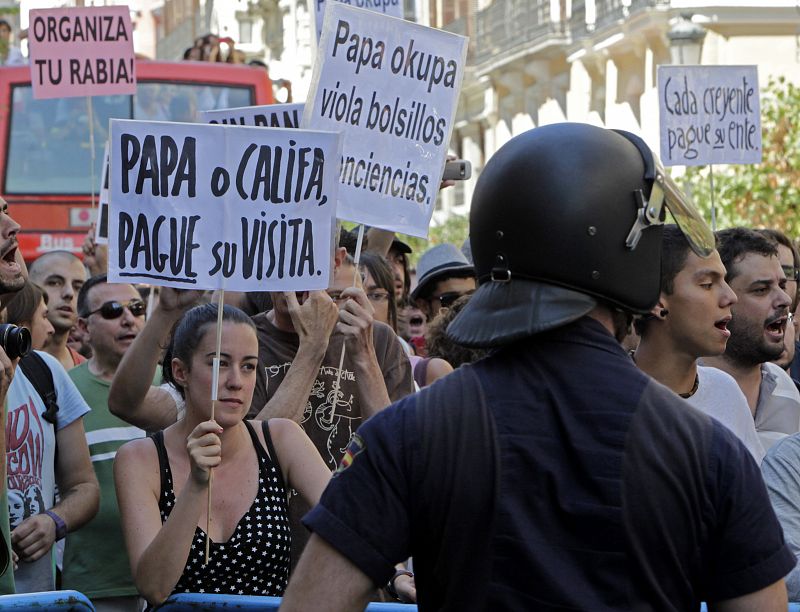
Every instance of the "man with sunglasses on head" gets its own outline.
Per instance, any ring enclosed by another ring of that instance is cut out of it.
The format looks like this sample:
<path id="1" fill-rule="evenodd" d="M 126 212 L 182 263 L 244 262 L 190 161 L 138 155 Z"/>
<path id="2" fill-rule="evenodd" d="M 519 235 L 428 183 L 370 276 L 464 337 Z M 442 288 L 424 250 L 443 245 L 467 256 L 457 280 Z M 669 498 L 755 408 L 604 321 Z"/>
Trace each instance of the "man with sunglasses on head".
<path id="1" fill-rule="evenodd" d="M 108 408 L 108 395 L 111 382 L 122 358 L 144 326 L 146 307 L 134 285 L 108 283 L 105 274 L 89 278 L 81 289 L 77 299 L 78 325 L 87 335 L 87 341 L 92 349 L 92 357 L 86 362 L 70 370 L 69 374 L 91 409 L 84 420 L 86 438 L 101 491 L 100 509 L 95 519 L 79 531 L 67 537 L 64 558 L 63 588 L 78 590 L 91 598 L 97 610 L 138 611 L 138 595 L 131 576 L 129 562 L 124 548 L 112 472 L 113 462 L 117 449 L 127 441 L 145 436 L 145 431 L 133 426 L 111 414 Z"/>

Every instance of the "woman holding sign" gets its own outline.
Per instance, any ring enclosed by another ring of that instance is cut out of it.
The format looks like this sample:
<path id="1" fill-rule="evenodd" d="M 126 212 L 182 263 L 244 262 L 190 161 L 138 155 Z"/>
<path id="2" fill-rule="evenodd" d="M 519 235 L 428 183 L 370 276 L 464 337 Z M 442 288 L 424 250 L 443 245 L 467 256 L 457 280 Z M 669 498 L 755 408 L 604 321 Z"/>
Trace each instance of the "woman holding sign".
<path id="1" fill-rule="evenodd" d="M 286 506 L 287 492 L 291 486 L 311 505 L 316 504 L 331 474 L 298 424 L 280 418 L 264 422 L 243 420 L 250 405 L 258 366 L 258 344 L 253 323 L 242 311 L 226 305 L 223 310 L 218 390 L 214 420 L 210 419 L 217 305 L 205 304 L 188 311 L 177 326 L 164 359 L 164 378 L 186 398 L 185 418 L 150 438 L 133 441 L 119 450 L 115 464 L 115 479 L 125 538 L 135 584 L 142 595 L 152 604 L 160 603 L 173 593 L 180 592 L 281 596 L 289 578 L 290 532 Z M 210 511 L 210 556 L 206 564 L 205 549 L 208 493 L 212 467 L 214 475 Z"/>

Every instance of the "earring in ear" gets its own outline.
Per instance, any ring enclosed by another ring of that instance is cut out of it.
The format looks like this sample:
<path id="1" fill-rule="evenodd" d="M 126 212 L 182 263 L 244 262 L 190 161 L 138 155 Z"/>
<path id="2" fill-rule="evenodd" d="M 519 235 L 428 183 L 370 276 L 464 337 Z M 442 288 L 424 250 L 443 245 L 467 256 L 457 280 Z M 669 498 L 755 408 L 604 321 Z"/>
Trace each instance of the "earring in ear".
<path id="1" fill-rule="evenodd" d="M 669 312 L 668 309 L 663 309 L 660 312 L 660 316 L 663 317 L 661 318 L 666 317 Z"/>

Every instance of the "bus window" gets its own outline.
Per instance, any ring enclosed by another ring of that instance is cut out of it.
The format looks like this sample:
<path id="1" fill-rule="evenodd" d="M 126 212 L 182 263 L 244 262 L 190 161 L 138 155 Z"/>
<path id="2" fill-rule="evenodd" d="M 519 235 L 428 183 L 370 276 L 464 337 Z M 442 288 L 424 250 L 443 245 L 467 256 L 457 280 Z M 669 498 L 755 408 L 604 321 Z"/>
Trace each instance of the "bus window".
<path id="1" fill-rule="evenodd" d="M 14 195 L 43 194 L 88 194 L 91 186 L 90 145 L 87 99 L 82 97 L 38 100 L 33 99 L 30 85 L 13 86 L 8 155 L 5 182 L 5 193 Z M 92 98 L 94 130 L 96 193 L 99 187 L 103 153 L 110 118 L 131 118 L 131 96 L 114 96 L 97 96 Z"/>
<path id="2" fill-rule="evenodd" d="M 198 111 L 247 106 L 252 104 L 252 91 L 250 87 L 242 86 L 228 86 L 184 83 L 176 82 L 151 82 L 147 83 L 139 83 L 134 107 L 134 120 L 159 120 L 189 122 L 198 122 Z"/>
<path id="3" fill-rule="evenodd" d="M 30 85 L 13 86 L 8 151 L 4 192 L 10 195 L 89 194 L 91 185 L 90 146 L 87 97 L 34 100 Z M 234 107 L 248 106 L 254 103 L 254 92 L 251 86 L 215 85 L 169 81 L 139 82 L 136 96 L 96 96 L 91 98 L 94 121 L 95 167 L 96 194 L 99 190 L 104 145 L 107 139 L 110 118 L 146 120 L 197 122 L 197 111 Z"/>

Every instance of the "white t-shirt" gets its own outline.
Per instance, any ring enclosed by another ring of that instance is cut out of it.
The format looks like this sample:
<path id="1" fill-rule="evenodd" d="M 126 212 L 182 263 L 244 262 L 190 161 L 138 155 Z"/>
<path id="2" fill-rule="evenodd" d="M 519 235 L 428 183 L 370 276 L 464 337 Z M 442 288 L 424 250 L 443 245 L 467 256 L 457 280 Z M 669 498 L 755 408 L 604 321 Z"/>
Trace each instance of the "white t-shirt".
<path id="1" fill-rule="evenodd" d="M 21 368 L 17 367 L 7 395 L 6 450 L 9 516 L 12 530 L 26 518 L 51 508 L 55 502 L 55 461 L 56 443 L 55 432 L 62 429 L 91 410 L 60 363 L 47 353 L 36 351 L 45 361 L 52 371 L 59 409 L 56 415 L 56 427 L 44 419 L 45 406 L 40 394 L 27 378 Z M 50 590 L 54 589 L 52 560 L 48 554 L 35 563 L 20 563 L 19 570 L 14 570 L 17 593 Z"/>
<path id="2" fill-rule="evenodd" d="M 746 399 L 735 379 L 718 368 L 698 366 L 699 385 L 697 392 L 686 400 L 695 408 L 716 419 L 728 428 L 740 439 L 760 466 L 765 453 L 755 428 L 753 417 Z"/>

